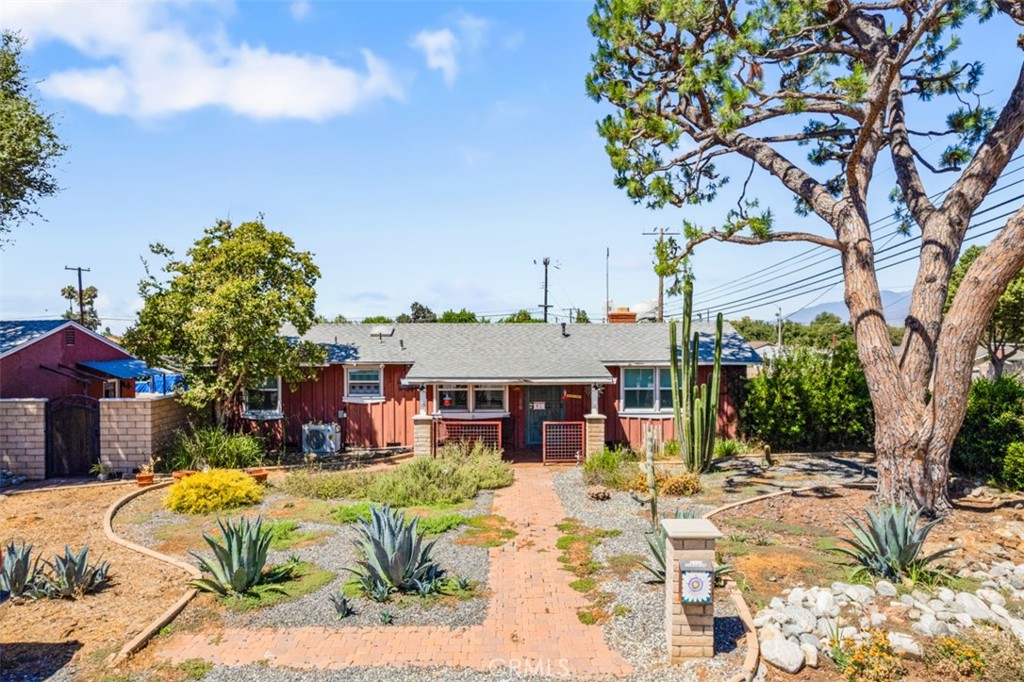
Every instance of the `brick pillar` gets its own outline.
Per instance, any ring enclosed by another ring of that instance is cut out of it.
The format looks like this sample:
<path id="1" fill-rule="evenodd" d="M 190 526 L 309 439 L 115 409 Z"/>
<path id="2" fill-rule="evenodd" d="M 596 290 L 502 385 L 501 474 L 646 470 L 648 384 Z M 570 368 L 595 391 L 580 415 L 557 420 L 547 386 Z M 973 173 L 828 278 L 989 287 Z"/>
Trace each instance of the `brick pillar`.
<path id="1" fill-rule="evenodd" d="M 701 561 L 713 566 L 716 541 L 722 534 L 711 521 L 704 519 L 665 519 L 660 522 L 666 535 L 666 583 L 665 612 L 666 634 L 671 663 L 678 663 L 695 658 L 711 658 L 714 654 L 714 604 L 682 604 L 680 600 L 680 562 Z"/>
<path id="2" fill-rule="evenodd" d="M 587 457 L 601 452 L 605 444 L 605 430 L 606 416 L 601 414 L 587 414 L 584 416 L 585 424 L 585 453 Z"/>
<path id="3" fill-rule="evenodd" d="M 429 415 L 418 415 L 413 415 L 414 435 L 414 456 L 432 456 L 433 452 L 433 417 Z"/>

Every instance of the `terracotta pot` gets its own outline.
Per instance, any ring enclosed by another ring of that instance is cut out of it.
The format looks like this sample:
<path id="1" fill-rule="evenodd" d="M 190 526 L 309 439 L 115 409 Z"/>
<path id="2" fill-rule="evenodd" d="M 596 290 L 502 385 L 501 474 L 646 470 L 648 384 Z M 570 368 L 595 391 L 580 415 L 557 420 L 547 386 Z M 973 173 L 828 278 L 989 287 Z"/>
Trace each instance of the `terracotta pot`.
<path id="1" fill-rule="evenodd" d="M 259 483 L 265 483 L 267 479 L 268 475 L 267 470 L 261 467 L 256 468 L 250 468 L 245 470 L 246 473 L 252 477 Z"/>
<path id="2" fill-rule="evenodd" d="M 152 472 L 148 473 L 141 473 L 136 474 L 137 483 L 139 487 L 144 487 L 153 484 L 154 479 L 154 475 Z"/>
<path id="3" fill-rule="evenodd" d="M 177 470 L 172 473 L 172 476 L 175 481 L 177 481 L 197 473 L 195 470 Z"/>

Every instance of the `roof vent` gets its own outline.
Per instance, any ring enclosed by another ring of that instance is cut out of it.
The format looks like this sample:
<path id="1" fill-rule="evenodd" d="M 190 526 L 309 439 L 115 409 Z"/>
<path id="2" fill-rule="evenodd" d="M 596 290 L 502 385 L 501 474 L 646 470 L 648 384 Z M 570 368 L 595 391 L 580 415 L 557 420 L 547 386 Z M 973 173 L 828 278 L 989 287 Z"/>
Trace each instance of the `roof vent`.
<path id="1" fill-rule="evenodd" d="M 376 325 L 370 329 L 370 335 L 377 337 L 382 341 L 384 337 L 392 337 L 395 331 L 395 327 L 391 325 Z"/>
<path id="2" fill-rule="evenodd" d="M 567 323 L 563 322 L 561 324 L 562 331 L 562 335 L 563 337 L 567 337 L 570 335 L 567 331 Z"/>

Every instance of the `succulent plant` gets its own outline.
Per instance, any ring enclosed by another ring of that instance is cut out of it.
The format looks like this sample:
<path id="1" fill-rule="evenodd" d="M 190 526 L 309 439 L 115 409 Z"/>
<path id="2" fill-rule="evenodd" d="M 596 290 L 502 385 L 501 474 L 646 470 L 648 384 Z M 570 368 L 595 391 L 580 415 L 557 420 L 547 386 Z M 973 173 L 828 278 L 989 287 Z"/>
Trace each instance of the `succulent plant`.
<path id="1" fill-rule="evenodd" d="M 264 572 L 271 536 L 270 528 L 263 528 L 261 517 L 253 521 L 243 517 L 236 522 L 217 520 L 224 540 L 224 545 L 204 531 L 203 537 L 214 553 L 213 561 L 192 552 L 199 561 L 200 569 L 211 576 L 189 581 L 190 585 L 200 590 L 211 592 L 224 596 L 233 593 L 241 594 L 249 592 L 256 585 L 280 582 L 289 578 L 295 573 L 295 563 L 289 563 Z"/>
<path id="2" fill-rule="evenodd" d="M 89 547 L 85 546 L 75 555 L 67 545 L 63 555 L 57 554 L 52 562 L 44 562 L 49 570 L 42 577 L 42 589 L 49 598 L 74 598 L 99 589 L 108 580 L 109 562 L 103 561 L 91 565 L 89 561 Z"/>
<path id="3" fill-rule="evenodd" d="M 389 585 L 381 582 L 373 582 L 370 586 L 364 590 L 367 596 L 373 601 L 381 603 L 387 602 L 393 590 Z"/>
<path id="4" fill-rule="evenodd" d="M 940 520 L 933 520 L 918 527 L 921 511 L 912 512 L 909 506 L 884 504 L 874 509 L 867 509 L 868 523 L 851 517 L 847 526 L 854 538 L 840 538 L 840 542 L 846 543 L 850 547 L 834 547 L 833 551 L 849 556 L 858 564 L 857 573 L 867 572 L 873 575 L 896 581 L 961 548 L 957 547 L 945 548 L 926 556 L 921 556 L 921 550 L 930 532 Z"/>
<path id="5" fill-rule="evenodd" d="M 382 609 L 379 613 L 380 622 L 384 625 L 391 625 L 394 621 L 394 615 L 392 611 L 388 609 Z"/>
<path id="6" fill-rule="evenodd" d="M 664 583 L 666 578 L 666 560 L 665 556 L 666 536 L 660 525 L 656 533 L 657 540 L 652 539 L 650 535 L 645 536 L 653 558 L 652 562 L 638 562 L 640 566 L 650 572 L 654 578 L 654 582 Z M 684 509 L 677 508 L 672 518 L 679 519 L 686 519 L 699 518 L 698 510 L 693 505 Z"/>
<path id="7" fill-rule="evenodd" d="M 3 559 L 0 565 L 0 592 L 4 592 L 13 597 L 35 597 L 40 596 L 40 590 L 38 582 L 41 577 L 39 573 L 39 557 L 32 558 L 33 545 L 22 543 L 18 546 L 12 541 L 3 552 Z"/>
<path id="8" fill-rule="evenodd" d="M 334 608 L 336 615 L 339 620 L 354 614 L 355 612 L 347 598 L 344 594 L 340 592 L 329 596 L 329 600 Z"/>
<path id="9" fill-rule="evenodd" d="M 456 576 L 448 579 L 448 588 L 455 591 L 468 591 L 472 589 L 472 581 L 467 578 Z"/>
<path id="10" fill-rule="evenodd" d="M 423 542 L 423 533 L 419 531 L 417 518 L 406 520 L 404 513 L 386 506 L 382 508 L 370 508 L 370 517 L 358 519 L 356 529 L 358 536 L 354 542 L 362 558 L 357 563 L 358 568 L 346 569 L 360 577 L 364 589 L 377 584 L 383 584 L 394 590 L 409 592 L 417 590 L 417 583 L 439 579 L 443 573 L 430 555 L 436 541 Z"/>

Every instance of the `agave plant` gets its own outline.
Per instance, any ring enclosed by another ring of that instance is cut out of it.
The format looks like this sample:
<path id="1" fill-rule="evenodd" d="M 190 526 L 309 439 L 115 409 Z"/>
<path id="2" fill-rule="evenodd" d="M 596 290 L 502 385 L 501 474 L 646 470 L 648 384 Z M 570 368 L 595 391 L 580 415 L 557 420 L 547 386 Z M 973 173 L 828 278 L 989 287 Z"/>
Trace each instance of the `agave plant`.
<path id="1" fill-rule="evenodd" d="M 211 575 L 190 581 L 190 585 L 200 590 L 212 592 L 224 597 L 231 593 L 244 594 L 257 585 L 274 583 L 289 579 L 294 574 L 295 564 L 291 562 L 265 571 L 271 536 L 271 529 L 262 527 L 262 519 L 258 517 L 253 521 L 242 517 L 235 523 L 218 519 L 217 522 L 224 540 L 224 545 L 204 531 L 203 537 L 214 553 L 214 560 L 192 553 L 198 561 L 202 571 Z"/>
<path id="2" fill-rule="evenodd" d="M 89 561 L 89 549 L 86 545 L 75 555 L 67 545 L 63 555 L 57 554 L 52 562 L 44 561 L 50 571 L 42 576 L 42 590 L 49 598 L 74 598 L 99 589 L 108 580 L 109 562 L 103 561 L 91 565 Z"/>
<path id="3" fill-rule="evenodd" d="M 918 571 L 929 564 L 959 549 L 955 547 L 945 548 L 926 556 L 921 556 L 921 549 L 929 534 L 939 520 L 933 520 L 919 527 L 920 511 L 912 512 L 910 507 L 901 505 L 881 505 L 876 509 L 867 509 L 868 523 L 851 517 L 846 525 L 853 535 L 852 539 L 840 537 L 840 542 L 846 543 L 850 547 L 837 547 L 832 549 L 850 557 L 858 564 L 857 573 L 866 572 L 889 580 L 900 581 L 911 571 Z"/>
<path id="4" fill-rule="evenodd" d="M 651 562 L 638 562 L 640 566 L 650 572 L 654 578 L 653 582 L 664 583 L 666 578 L 666 560 L 665 556 L 666 536 L 659 523 L 656 541 L 650 536 L 645 536 L 653 558 Z M 686 519 L 699 518 L 698 510 L 693 505 L 684 509 L 677 508 L 673 518 L 678 519 Z"/>
<path id="5" fill-rule="evenodd" d="M 344 594 L 340 592 L 329 596 L 329 600 L 334 608 L 336 615 L 339 620 L 354 614 L 355 612 L 347 598 Z"/>
<path id="6" fill-rule="evenodd" d="M 3 552 L 3 559 L 0 565 L 0 593 L 6 593 L 12 597 L 36 597 L 40 595 L 40 589 L 38 583 L 41 577 L 39 573 L 39 557 L 32 558 L 33 545 L 24 543 L 17 545 L 12 541 Z"/>
<path id="7" fill-rule="evenodd" d="M 432 581 L 441 577 L 442 571 L 431 555 L 436 540 L 425 543 L 416 518 L 407 521 L 403 512 L 386 507 L 380 508 L 370 508 L 370 517 L 359 519 L 357 529 L 358 537 L 354 542 L 362 558 L 357 562 L 358 568 L 346 569 L 359 576 L 363 586 L 381 584 L 392 590 L 407 592 L 417 591 L 417 584 Z"/>

